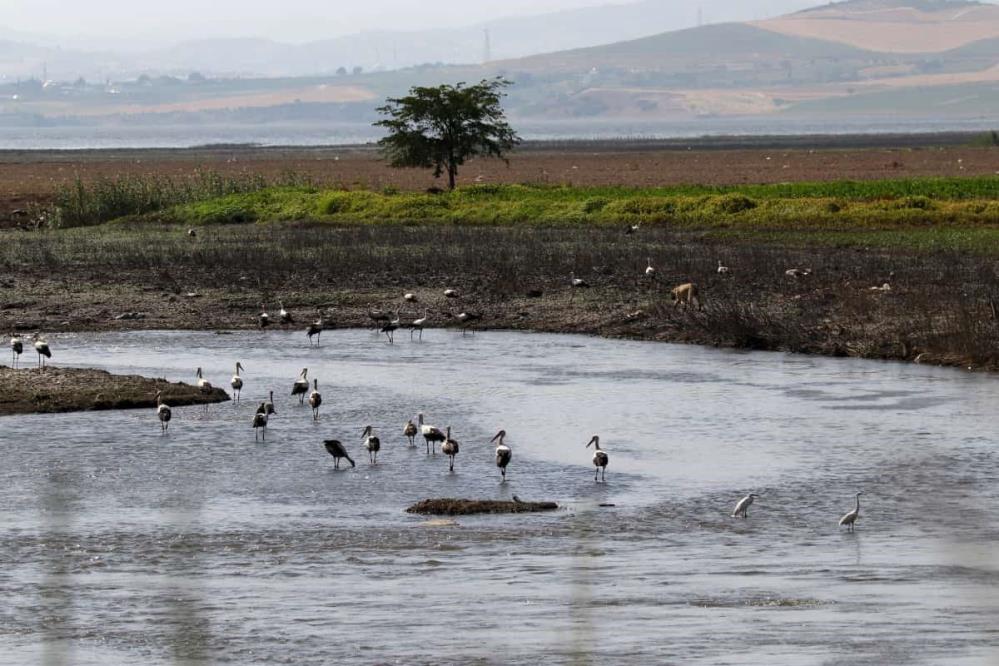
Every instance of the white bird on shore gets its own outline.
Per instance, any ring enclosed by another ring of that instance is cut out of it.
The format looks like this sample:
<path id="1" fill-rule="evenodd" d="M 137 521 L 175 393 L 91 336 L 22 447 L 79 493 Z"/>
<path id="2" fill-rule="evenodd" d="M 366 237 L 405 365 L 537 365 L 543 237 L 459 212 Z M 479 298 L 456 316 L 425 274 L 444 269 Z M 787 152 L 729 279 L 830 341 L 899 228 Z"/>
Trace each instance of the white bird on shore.
<path id="1" fill-rule="evenodd" d="M 162 391 L 158 391 L 156 395 L 157 413 L 157 417 L 161 424 L 161 433 L 166 434 L 172 415 L 171 408 L 162 401 Z"/>
<path id="2" fill-rule="evenodd" d="M 243 387 L 243 381 L 239 374 L 243 369 L 240 362 L 237 362 L 235 368 L 235 373 L 231 380 L 231 388 L 233 389 L 235 400 L 238 403 L 240 399 L 240 393 Z"/>
<path id="3" fill-rule="evenodd" d="M 48 342 L 37 333 L 33 336 L 34 342 L 34 347 L 38 356 L 38 365 L 41 369 L 45 367 L 45 358 L 51 358 L 51 351 Z"/>
<path id="4" fill-rule="evenodd" d="M 451 426 L 447 426 L 446 435 L 444 443 L 442 445 L 442 453 L 449 456 L 450 462 L 449 471 L 453 472 L 455 456 L 459 453 L 459 442 L 451 438 Z"/>
<path id="5" fill-rule="evenodd" d="M 11 333 L 10 345 L 12 352 L 12 367 L 17 368 L 20 356 L 23 352 L 23 340 L 18 334 Z"/>
<path id="6" fill-rule="evenodd" d="M 258 434 L 262 440 L 266 441 L 266 430 L 268 421 L 268 417 L 266 411 L 265 403 L 262 403 L 253 417 L 252 426 L 255 433 L 255 442 L 258 438 Z"/>
<path id="7" fill-rule="evenodd" d="M 856 507 L 851 511 L 842 517 L 839 522 L 839 526 L 847 526 L 850 532 L 854 531 L 855 523 L 859 518 L 860 512 L 860 496 L 864 493 L 860 492 L 856 492 Z"/>
<path id="8" fill-rule="evenodd" d="M 427 454 L 436 453 L 435 447 L 432 452 L 431 444 L 435 444 L 439 442 L 443 442 L 446 438 L 445 434 L 438 428 L 434 426 L 424 424 L 424 414 L 418 413 L 418 422 L 420 431 L 425 440 L 427 447 Z"/>
<path id="9" fill-rule="evenodd" d="M 589 288 L 591 286 L 585 280 L 576 277 L 574 272 L 570 272 L 570 302 L 572 302 L 574 298 L 577 289 Z"/>
<path id="10" fill-rule="evenodd" d="M 258 317 L 258 321 L 260 328 L 265 328 L 269 325 L 270 321 L 268 313 L 266 311 L 264 304 L 261 304 L 261 311 Z"/>
<path id="11" fill-rule="evenodd" d="M 313 416 L 314 420 L 318 420 L 319 414 L 319 408 L 322 402 L 322 397 L 318 390 L 318 380 L 314 378 L 313 383 L 314 389 L 309 396 L 308 401 L 313 410 Z"/>
<path id="12" fill-rule="evenodd" d="M 405 301 L 410 302 L 417 302 L 417 296 L 413 293 L 406 293 L 403 297 Z"/>
<path id="13" fill-rule="evenodd" d="M 645 276 L 650 279 L 654 279 L 656 274 L 656 269 L 652 266 L 651 258 L 647 258 L 647 267 L 645 271 Z"/>
<path id="14" fill-rule="evenodd" d="M 506 430 L 500 430 L 489 442 L 496 442 L 495 458 L 497 467 L 501 470 L 502 482 L 505 482 L 506 469 L 510 462 L 512 457 L 512 450 L 503 442 L 506 435 Z"/>
<path id="15" fill-rule="evenodd" d="M 196 385 L 202 394 L 206 395 L 210 395 L 213 390 L 212 384 L 203 378 L 202 368 L 198 367 L 196 371 Z M 209 402 L 204 402 L 204 410 L 206 414 L 209 409 Z"/>
<path id="16" fill-rule="evenodd" d="M 592 459 L 595 469 L 595 475 L 594 480 L 597 481 L 598 475 L 602 472 L 602 476 L 601 480 L 605 482 L 606 468 L 608 464 L 609 460 L 607 453 L 600 448 L 599 440 L 599 436 L 593 435 L 591 439 L 586 445 L 587 449 L 592 443 L 595 449 Z"/>
<path id="17" fill-rule="evenodd" d="M 890 292 L 892 288 L 890 284 L 886 282 L 880 287 L 876 286 L 870 287 L 870 291 L 874 291 L 884 293 Z"/>
<path id="18" fill-rule="evenodd" d="M 750 493 L 738 501 L 731 516 L 732 518 L 740 516 L 744 519 L 748 518 L 748 507 L 753 504 L 754 500 L 759 496 L 754 493 Z"/>
<path id="19" fill-rule="evenodd" d="M 300 404 L 304 404 L 305 398 L 308 392 L 309 392 L 310 384 L 307 378 L 308 368 L 303 368 L 297 380 L 294 382 L 291 394 L 292 397 L 299 396 L 300 400 Z"/>
<path id="20" fill-rule="evenodd" d="M 287 311 L 283 305 L 283 302 L 279 301 L 279 320 L 281 324 L 287 324 L 294 323 L 294 320 L 291 314 Z"/>
<path id="21" fill-rule="evenodd" d="M 424 316 L 413 321 L 410 327 L 411 333 L 411 339 L 412 339 L 414 331 L 419 330 L 420 334 L 419 339 L 422 340 L 422 335 L 424 327 L 429 317 L 429 310 L 425 309 Z"/>
<path id="22" fill-rule="evenodd" d="M 626 235 L 631 235 L 639 231 L 641 225 L 637 224 L 627 226 L 625 231 Z"/>
<path id="23" fill-rule="evenodd" d="M 724 265 L 720 259 L 718 262 L 717 273 L 720 274 L 728 274 L 730 271 L 729 267 Z"/>
<path id="24" fill-rule="evenodd" d="M 447 288 L 449 289 L 445 289 L 443 293 L 446 298 L 456 298 L 459 296 L 459 292 L 455 289 L 451 288 Z"/>
<path id="25" fill-rule="evenodd" d="M 380 449 L 380 439 L 373 434 L 373 426 L 367 425 L 362 434 L 364 448 L 369 452 L 369 461 L 373 464 L 377 464 L 377 454 Z"/>
<path id="26" fill-rule="evenodd" d="M 806 268 L 806 269 L 793 268 L 785 271 L 785 275 L 794 278 L 805 277 L 811 274 L 811 270 Z"/>

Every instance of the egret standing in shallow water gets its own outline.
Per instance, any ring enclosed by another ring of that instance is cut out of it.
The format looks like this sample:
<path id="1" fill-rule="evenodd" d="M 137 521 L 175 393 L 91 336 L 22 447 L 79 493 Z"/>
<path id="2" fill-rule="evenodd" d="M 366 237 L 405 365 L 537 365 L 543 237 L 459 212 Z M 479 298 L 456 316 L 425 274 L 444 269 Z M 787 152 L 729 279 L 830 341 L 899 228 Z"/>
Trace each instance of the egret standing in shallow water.
<path id="1" fill-rule="evenodd" d="M 455 456 L 459 453 L 459 442 L 451 438 L 451 426 L 448 426 L 446 430 L 446 435 L 444 443 L 442 445 L 442 453 L 450 457 L 450 466 L 449 471 L 453 472 Z"/>
<path id="2" fill-rule="evenodd" d="M 839 522 L 839 526 L 847 526 L 850 532 L 854 531 L 855 523 L 859 518 L 860 510 L 860 496 L 864 493 L 860 492 L 856 492 L 856 505 L 854 509 L 842 517 Z"/>
<path id="3" fill-rule="evenodd" d="M 308 392 L 309 392 L 310 384 L 307 378 L 308 369 L 303 367 L 298 379 L 294 382 L 291 394 L 292 397 L 299 396 L 300 400 L 300 404 L 304 404 L 305 398 Z"/>
<path id="4" fill-rule="evenodd" d="M 404 428 L 403 434 L 408 438 L 410 447 L 415 447 L 415 437 L 418 432 L 417 427 L 410 418 Z"/>
<path id="5" fill-rule="evenodd" d="M 334 469 L 339 469 L 339 466 L 341 458 L 346 458 L 350 463 L 352 468 L 356 466 L 352 458 L 350 457 L 342 443 L 338 440 L 324 440 L 324 445 L 327 451 L 334 459 Z"/>
<path id="6" fill-rule="evenodd" d="M 436 453 L 435 448 L 432 449 L 432 444 L 443 442 L 446 438 L 445 434 L 438 428 L 434 426 L 424 424 L 424 414 L 418 413 L 418 422 L 422 436 L 424 437 L 427 448 L 427 454 Z"/>
<path id="7" fill-rule="evenodd" d="M 266 429 L 268 421 L 265 404 L 262 402 L 259 407 L 253 418 L 252 424 L 255 434 L 255 440 L 258 440 L 258 434 L 266 442 Z"/>
<path id="8" fill-rule="evenodd" d="M 157 413 L 157 417 L 161 424 L 161 433 L 165 434 L 167 432 L 169 421 L 171 420 L 172 416 L 171 408 L 162 401 L 162 391 L 158 391 L 156 395 Z"/>
<path id="9" fill-rule="evenodd" d="M 753 504 L 754 500 L 759 496 L 754 493 L 751 493 L 739 500 L 731 516 L 732 518 L 741 516 L 744 519 L 748 518 L 748 507 Z"/>
<path id="10" fill-rule="evenodd" d="M 319 408 L 322 402 L 322 397 L 318 390 L 318 380 L 314 378 L 313 383 L 314 389 L 309 396 L 308 401 L 313 410 L 313 416 L 314 420 L 318 420 L 319 414 Z"/>
<path id="11" fill-rule="evenodd" d="M 19 335 L 11 333 L 10 345 L 12 352 L 12 367 L 17 368 L 20 355 L 23 353 L 23 340 Z"/>
<path id="12" fill-rule="evenodd" d="M 240 362 L 237 362 L 235 368 L 235 374 L 231 380 L 231 388 L 233 389 L 235 400 L 238 403 L 240 399 L 240 393 L 243 387 L 243 381 L 239 374 L 243 369 Z"/>
<path id="13" fill-rule="evenodd" d="M 599 436 L 594 435 L 586 446 L 594 445 L 595 449 L 592 459 L 595 468 L 595 476 L 594 478 L 595 482 L 602 469 L 602 481 L 605 481 L 606 468 L 608 464 L 609 460 L 607 453 L 600 449 Z"/>
<path id="14" fill-rule="evenodd" d="M 377 454 L 380 449 L 380 441 L 378 437 L 373 434 L 373 426 L 369 425 L 363 431 L 362 436 L 364 439 L 364 447 L 369 453 L 369 459 L 372 465 L 377 463 Z"/>
<path id="15" fill-rule="evenodd" d="M 510 462 L 512 457 L 512 452 L 509 446 L 504 443 L 504 439 L 506 435 L 505 430 L 501 430 L 489 441 L 496 442 L 496 465 L 500 469 L 502 477 L 502 482 L 505 482 L 506 469 Z"/>
<path id="16" fill-rule="evenodd" d="M 45 358 L 51 358 L 51 351 L 48 342 L 37 333 L 34 336 L 34 347 L 38 356 L 38 364 L 40 368 L 45 368 Z"/>

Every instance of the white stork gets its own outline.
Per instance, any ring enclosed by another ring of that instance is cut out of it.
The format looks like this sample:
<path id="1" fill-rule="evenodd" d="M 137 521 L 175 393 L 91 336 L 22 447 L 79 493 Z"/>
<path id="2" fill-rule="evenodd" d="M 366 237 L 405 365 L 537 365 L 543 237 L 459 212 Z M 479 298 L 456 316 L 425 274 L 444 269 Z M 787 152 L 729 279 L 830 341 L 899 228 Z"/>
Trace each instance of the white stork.
<path id="1" fill-rule="evenodd" d="M 158 391 L 156 395 L 157 417 L 161 424 L 161 433 L 164 434 L 167 432 L 169 422 L 172 417 L 172 412 L 170 407 L 163 402 L 162 397 L 162 391 Z"/>
<path id="2" fill-rule="evenodd" d="M 599 436 L 593 435 L 591 439 L 586 445 L 587 449 L 592 443 L 595 449 L 592 459 L 593 464 L 595 467 L 595 481 L 602 470 L 601 480 L 605 482 L 606 468 L 608 464 L 609 460 L 608 454 L 601 449 L 599 442 Z"/>
<path id="3" fill-rule="evenodd" d="M 203 378 L 202 368 L 198 367 L 196 371 L 196 385 L 200 392 L 205 395 L 210 395 L 213 390 L 212 384 Z M 209 409 L 209 402 L 204 402 L 204 411 L 207 413 Z"/>
<path id="4" fill-rule="evenodd" d="M 283 305 L 283 302 L 279 301 L 279 320 L 281 324 L 290 324 L 295 322 L 290 312 L 287 311 Z"/>
<path id="5" fill-rule="evenodd" d="M 312 340 L 313 336 L 316 336 L 316 346 L 319 346 L 320 339 L 324 324 L 321 311 L 317 313 L 317 318 L 307 329 L 306 333 L 309 339 L 310 347 L 312 344 Z"/>
<path id="6" fill-rule="evenodd" d="M 37 333 L 33 336 L 34 342 L 34 347 L 38 356 L 38 367 L 43 368 L 45 367 L 45 358 L 51 358 L 51 351 L 48 342 Z"/>
<path id="7" fill-rule="evenodd" d="M 12 353 L 12 367 L 17 368 L 20 356 L 23 352 L 23 340 L 18 334 L 11 333 L 10 345 Z"/>
<path id="8" fill-rule="evenodd" d="M 497 467 L 501 470 L 502 482 L 505 482 L 506 469 L 510 462 L 512 457 L 512 452 L 509 446 L 503 443 L 506 435 L 505 430 L 501 430 L 489 441 L 496 442 L 495 458 Z"/>
<path id="9" fill-rule="evenodd" d="M 461 312 L 456 317 L 457 321 L 461 324 L 463 337 L 470 329 L 474 336 L 474 322 L 478 321 L 482 319 L 482 315 L 474 312 Z"/>
<path id="10" fill-rule="evenodd" d="M 577 278 L 574 272 L 570 272 L 570 284 L 571 290 L 570 303 L 574 298 L 574 296 L 577 289 L 589 288 L 591 286 L 586 281 L 581 278 Z"/>
<path id="11" fill-rule="evenodd" d="M 413 293 L 406 293 L 403 297 L 405 301 L 410 302 L 417 302 L 418 300 L 417 296 Z"/>
<path id="12" fill-rule="evenodd" d="M 431 444 L 435 444 L 439 442 L 443 442 L 446 438 L 445 434 L 438 428 L 434 426 L 424 424 L 424 414 L 418 413 L 418 422 L 420 431 L 425 440 L 427 447 L 427 454 L 436 454 L 435 447 L 432 452 Z"/>
<path id="13" fill-rule="evenodd" d="M 458 298 L 459 294 L 457 290 L 452 288 L 444 289 L 443 295 L 447 298 Z"/>
<path id="14" fill-rule="evenodd" d="M 448 426 L 446 430 L 446 435 L 445 440 L 442 445 L 442 453 L 450 457 L 450 466 L 449 471 L 453 472 L 455 456 L 459 453 L 459 442 L 451 438 L 451 426 Z"/>
<path id="15" fill-rule="evenodd" d="M 304 404 L 305 399 L 310 387 L 310 384 L 307 378 L 308 368 L 303 368 L 297 380 L 294 382 L 291 394 L 292 397 L 299 396 L 300 400 L 300 404 Z"/>
<path id="16" fill-rule="evenodd" d="M 236 403 L 238 403 L 240 399 L 240 393 L 243 387 L 243 380 L 239 374 L 243 369 L 240 362 L 237 362 L 235 368 L 235 373 L 231 380 L 231 387 L 234 393 Z"/>
<path id="17" fill-rule="evenodd" d="M 385 333 L 390 344 L 394 344 L 394 331 L 399 328 L 400 318 L 398 315 L 394 319 L 388 322 L 381 327 L 380 332 Z"/>
<path id="18" fill-rule="evenodd" d="M 318 420 L 319 414 L 319 408 L 322 402 L 322 397 L 318 390 L 318 380 L 314 378 L 313 382 L 314 390 L 309 394 L 308 401 L 313 410 L 313 416 L 314 420 Z"/>
<path id="19" fill-rule="evenodd" d="M 266 328 L 270 324 L 270 320 L 264 304 L 261 304 L 261 311 L 258 316 L 258 323 L 260 328 Z"/>
<path id="20" fill-rule="evenodd" d="M 856 505 L 854 509 L 842 517 L 839 522 L 839 526 L 847 526 L 850 532 L 854 531 L 855 523 L 859 518 L 860 512 L 860 496 L 864 493 L 860 492 L 856 492 Z"/>
<path id="21" fill-rule="evenodd" d="M 424 327 L 429 318 L 429 311 L 426 307 L 423 317 L 414 320 L 410 326 L 411 336 L 412 340 L 414 330 L 419 330 L 420 334 L 419 339 L 422 340 L 422 335 Z"/>
<path id="22" fill-rule="evenodd" d="M 377 464 L 377 454 L 380 449 L 380 441 L 378 437 L 373 434 L 373 426 L 367 425 L 362 434 L 364 448 L 369 452 L 369 459 L 372 464 Z"/>

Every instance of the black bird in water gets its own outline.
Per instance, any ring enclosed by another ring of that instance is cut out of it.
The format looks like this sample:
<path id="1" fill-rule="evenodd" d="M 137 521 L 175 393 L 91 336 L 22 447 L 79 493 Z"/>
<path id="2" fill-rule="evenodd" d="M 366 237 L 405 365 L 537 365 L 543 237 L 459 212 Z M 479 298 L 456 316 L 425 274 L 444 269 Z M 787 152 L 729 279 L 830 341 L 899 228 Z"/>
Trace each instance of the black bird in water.
<path id="1" fill-rule="evenodd" d="M 340 460 L 345 457 L 351 465 L 352 468 L 356 466 L 354 460 L 350 457 L 342 443 L 338 440 L 324 440 L 324 445 L 327 451 L 335 459 L 334 468 L 339 470 Z"/>

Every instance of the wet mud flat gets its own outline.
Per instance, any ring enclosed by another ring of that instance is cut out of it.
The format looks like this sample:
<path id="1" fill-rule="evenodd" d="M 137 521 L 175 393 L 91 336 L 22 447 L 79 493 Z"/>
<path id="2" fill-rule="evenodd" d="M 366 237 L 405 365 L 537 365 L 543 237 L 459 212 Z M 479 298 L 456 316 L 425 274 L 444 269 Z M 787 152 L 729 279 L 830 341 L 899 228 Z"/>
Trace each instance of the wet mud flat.
<path id="1" fill-rule="evenodd" d="M 174 406 L 184 406 L 228 401 L 229 397 L 224 390 L 217 387 L 206 393 L 194 386 L 133 375 L 113 375 L 103 370 L 53 367 L 21 369 L 0 366 L 0 415 L 143 408 L 156 407 L 156 393 L 162 390 L 164 403 Z"/>

